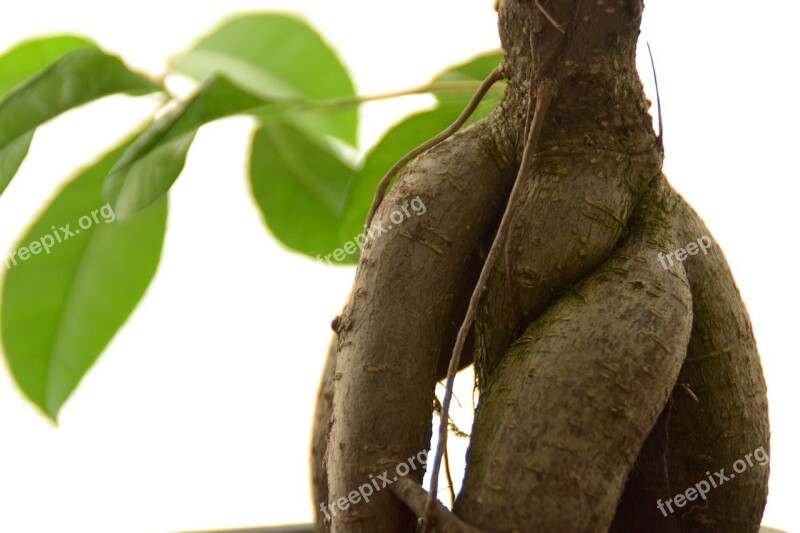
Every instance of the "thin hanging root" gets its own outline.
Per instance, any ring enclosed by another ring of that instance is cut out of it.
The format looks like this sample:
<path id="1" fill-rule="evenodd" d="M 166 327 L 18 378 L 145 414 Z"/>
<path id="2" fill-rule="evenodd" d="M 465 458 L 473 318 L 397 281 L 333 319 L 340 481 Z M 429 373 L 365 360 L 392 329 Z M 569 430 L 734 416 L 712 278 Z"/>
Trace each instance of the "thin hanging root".
<path id="1" fill-rule="evenodd" d="M 454 490 L 449 459 L 449 454 L 447 449 L 445 449 L 444 455 L 445 471 L 448 483 L 448 487 L 451 501 L 451 508 L 455 507 L 455 500 L 456 498 Z"/>
<path id="2" fill-rule="evenodd" d="M 434 517 L 440 533 L 482 533 L 482 531 L 462 522 L 457 516 L 453 514 L 434 498 L 435 504 L 429 512 L 426 501 L 427 496 L 424 489 L 413 480 L 407 477 L 402 477 L 390 486 L 390 490 L 398 499 L 404 503 L 419 517 L 429 513 Z"/>
<path id="3" fill-rule="evenodd" d="M 461 430 L 450 418 L 448 421 L 448 430 L 453 433 L 458 437 L 463 438 L 469 438 L 470 434 Z M 441 416 L 442 410 L 442 405 L 438 398 L 439 397 L 434 396 L 434 413 L 439 416 Z M 454 393 L 453 397 L 460 407 L 462 407 Z M 474 404 L 473 409 L 474 411 Z"/>
<path id="4" fill-rule="evenodd" d="M 535 0 L 535 5 L 545 17 L 560 33 L 565 34 L 566 32 L 564 28 L 542 5 L 539 0 Z"/>
<path id="5" fill-rule="evenodd" d="M 544 119 L 558 90 L 556 74 L 554 70 L 567 49 L 571 46 L 584 0 L 578 0 L 573 20 L 570 24 L 570 31 L 566 31 L 557 51 L 548 63 L 541 67 L 531 123 L 525 142 L 521 163 L 498 229 L 470 299 L 465 318 L 458 332 L 449 365 L 439 429 L 439 438 L 433 466 L 429 493 L 425 508 L 423 529 L 424 533 L 430 533 L 434 516 L 433 511 L 437 503 L 436 498 L 439 472 L 448 434 L 449 410 L 455 376 L 462 356 L 467 334 L 474 323 L 478 305 L 497 260 L 503 244 L 509 234 L 513 208 L 519 201 L 521 182 L 530 171 L 533 163 L 533 158 L 544 124 Z M 533 91 L 535 87 L 532 83 L 528 90 Z"/>
<path id="6" fill-rule="evenodd" d="M 512 207 L 517 202 L 523 180 L 529 173 L 533 162 L 533 158 L 544 123 L 544 118 L 556 92 L 555 82 L 543 79 L 538 89 L 530 133 L 524 148 L 521 164 L 505 210 L 487 258 L 482 268 L 478 281 L 472 294 L 464 320 L 458 332 L 449 366 L 439 428 L 439 438 L 433 465 L 430 489 L 424 515 L 425 519 L 424 532 L 429 532 L 435 517 L 434 510 L 437 503 L 436 496 L 439 472 L 448 434 L 449 409 L 454 381 L 466 341 L 467 334 L 474 322 L 479 301 L 502 248 L 501 244 L 509 232 Z"/>
<path id="7" fill-rule="evenodd" d="M 373 218 L 385 195 L 387 188 L 396 174 L 409 163 L 421 154 L 436 146 L 450 137 L 459 130 L 474 112 L 484 97 L 495 83 L 506 76 L 502 64 L 493 70 L 481 84 L 473 96 L 468 105 L 455 122 L 442 132 L 433 138 L 414 149 L 392 166 L 379 183 L 371 206 L 367 216 L 365 227 L 369 228 Z"/>
<path id="8" fill-rule="evenodd" d="M 663 126 L 663 122 L 661 104 L 657 75 L 654 60 L 649 42 L 647 42 L 647 46 L 653 73 L 654 84 L 655 86 L 659 128 L 658 141 L 659 147 L 663 157 L 664 153 Z"/>

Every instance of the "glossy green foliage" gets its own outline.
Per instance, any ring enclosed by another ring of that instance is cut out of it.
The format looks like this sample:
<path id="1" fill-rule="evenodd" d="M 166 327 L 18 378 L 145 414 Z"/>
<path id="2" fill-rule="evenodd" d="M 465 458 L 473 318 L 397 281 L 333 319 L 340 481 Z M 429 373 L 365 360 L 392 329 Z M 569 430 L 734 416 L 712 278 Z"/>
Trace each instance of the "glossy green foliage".
<path id="1" fill-rule="evenodd" d="M 348 72 L 333 50 L 314 29 L 298 18 L 280 14 L 250 14 L 231 19 L 209 35 L 201 39 L 191 50 L 173 61 L 178 71 L 200 80 L 214 73 L 222 73 L 240 85 L 276 100 L 288 100 L 300 103 L 328 101 L 332 99 L 355 97 L 355 89 Z M 296 108 L 286 113 L 283 119 L 293 121 L 299 126 L 316 135 L 328 135 L 355 146 L 357 138 L 358 111 L 355 105 L 340 108 Z"/>
<path id="2" fill-rule="evenodd" d="M 124 219 L 162 197 L 176 180 L 183 168 L 188 151 L 198 129 L 204 125 L 219 119 L 256 110 L 268 104 L 267 100 L 237 86 L 220 75 L 212 75 L 191 98 L 151 125 L 143 134 L 139 136 L 111 171 L 104 184 L 104 196 L 111 204 L 120 218 Z"/>
<path id="3" fill-rule="evenodd" d="M 117 221 L 113 210 L 102 200 L 101 187 L 103 178 L 122 155 L 124 148 L 118 148 L 79 174 L 60 192 L 20 241 L 18 247 L 6 261 L 7 272 L 2 293 L 2 334 L 4 351 L 12 373 L 24 393 L 54 421 L 62 405 L 133 310 L 151 281 L 159 261 L 165 228 L 167 210 L 165 198 L 123 223 Z"/>
<path id="4" fill-rule="evenodd" d="M 401 120 L 358 160 L 359 99 L 350 75 L 336 53 L 316 31 L 297 17 L 259 12 L 230 19 L 173 60 L 166 77 L 179 73 L 199 82 L 187 100 L 166 102 L 170 110 L 151 120 L 148 127 L 77 175 L 54 199 L 20 241 L 8 261 L 2 296 L 2 339 L 9 368 L 24 393 L 52 419 L 137 305 L 156 272 L 165 231 L 167 193 L 180 175 L 198 129 L 220 119 L 246 113 L 255 119 L 249 170 L 251 190 L 268 228 L 286 247 L 330 264 L 353 264 L 359 259 L 358 241 L 378 182 L 397 160 L 450 125 L 464 109 L 481 81 L 500 63 L 500 54 L 488 54 L 451 68 L 434 78 L 427 90 L 436 97 L 435 107 Z M 163 90 L 162 85 L 128 69 L 123 62 L 82 37 L 60 36 L 27 41 L 0 56 L 0 194 L 5 189 L 27 154 L 35 129 L 59 114 L 99 98 L 116 93 L 141 94 Z M 471 122 L 489 114 L 503 95 L 499 84 L 476 110 Z"/>
<path id="5" fill-rule="evenodd" d="M 96 99 L 116 93 L 143 94 L 159 90 L 159 86 L 146 78 L 129 70 L 118 58 L 106 54 L 96 47 L 83 45 L 70 50 L 5 95 L 0 102 L 0 193 L 4 190 L 15 174 L 27 153 L 32 136 L 37 127 L 66 111 Z M 17 71 L 16 78 L 24 75 L 19 72 L 25 70 L 20 63 L 30 58 L 12 51 L 10 55 L 18 61 L 17 68 L 6 67 L 11 71 Z M 28 62 L 31 69 L 34 62 Z"/>

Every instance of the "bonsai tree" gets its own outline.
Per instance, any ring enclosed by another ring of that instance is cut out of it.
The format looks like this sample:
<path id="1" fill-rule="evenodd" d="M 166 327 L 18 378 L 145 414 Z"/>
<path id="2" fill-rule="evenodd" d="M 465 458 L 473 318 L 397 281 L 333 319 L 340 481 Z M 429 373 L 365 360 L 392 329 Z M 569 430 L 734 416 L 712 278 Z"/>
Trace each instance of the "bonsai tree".
<path id="1" fill-rule="evenodd" d="M 249 172 L 252 192 L 271 232 L 288 247 L 327 264 L 358 264 L 351 295 L 331 324 L 334 334 L 320 388 L 311 452 L 316 528 L 340 532 L 435 531 L 757 531 L 766 501 L 769 453 L 766 389 L 749 319 L 721 250 L 706 226 L 663 175 L 663 129 L 656 131 L 634 61 L 643 7 L 641 0 L 503 0 L 497 4 L 502 52 L 490 52 L 444 71 L 426 86 L 388 95 L 358 96 L 346 68 L 322 38 L 303 21 L 286 15 L 254 14 L 231 19 L 172 62 L 168 73 L 192 77 L 198 84 L 189 99 L 177 99 L 162 80 L 137 73 L 84 37 L 60 36 L 29 40 L 0 56 L 0 194 L 7 188 L 25 157 L 36 128 L 69 109 L 117 92 L 159 98 L 166 110 L 78 174 L 52 200 L 7 259 L 2 298 L 2 339 L 7 362 L 22 391 L 52 420 L 140 300 L 157 269 L 166 225 L 168 191 L 180 174 L 198 128 L 221 118 L 243 114 L 255 117 Z M 449 416 L 455 373 L 473 364 L 479 396 L 462 490 L 449 510 L 435 498 L 450 425 Z M 412 93 L 433 93 L 438 105 L 396 124 L 358 163 L 353 157 L 361 102 Z M 434 413 L 439 415 L 437 447 L 429 451 Z M 440 402 L 433 393 L 440 380 L 447 388 Z M 430 487 L 421 486 L 424 472 L 431 472 Z"/>

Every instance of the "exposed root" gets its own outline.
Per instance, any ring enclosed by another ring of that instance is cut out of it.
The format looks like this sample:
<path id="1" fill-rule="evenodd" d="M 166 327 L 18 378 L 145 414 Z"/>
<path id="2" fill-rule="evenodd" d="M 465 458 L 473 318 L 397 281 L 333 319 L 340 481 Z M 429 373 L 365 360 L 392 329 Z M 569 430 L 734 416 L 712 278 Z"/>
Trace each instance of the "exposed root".
<path id="1" fill-rule="evenodd" d="M 470 300 L 464 320 L 458 332 L 449 366 L 439 430 L 439 439 L 433 465 L 427 512 L 431 510 L 434 504 L 439 472 L 447 438 L 447 423 L 449 419 L 449 408 L 455 376 L 459 366 L 467 336 L 475 320 L 479 303 L 490 276 L 496 264 L 501 248 L 507 259 L 508 249 L 504 245 L 508 239 L 514 206 L 519 202 L 522 180 L 531 170 L 534 155 L 545 123 L 544 118 L 558 90 L 556 69 L 562 57 L 572 44 L 583 0 L 578 0 L 574 17 L 571 23 L 569 32 L 565 32 L 556 52 L 547 65 L 543 67 L 539 76 L 534 80 L 535 70 L 532 70 L 532 76 L 529 88 L 529 104 L 533 101 L 535 92 L 535 104 L 532 110 L 532 118 L 529 114 L 525 120 L 531 119 L 529 132 L 526 122 L 523 155 L 507 205 L 491 247 Z M 427 533 L 430 529 L 426 520 L 423 530 Z M 426 511 L 425 518 L 430 516 Z M 546 10 L 541 11 L 547 16 Z M 542 8 L 537 1 L 537 7 Z"/>
<path id="2" fill-rule="evenodd" d="M 386 470 L 377 455 L 364 448 L 364 443 L 379 443 L 397 463 L 430 447 L 433 398 L 436 382 L 444 377 L 456 328 L 449 325 L 460 320 L 481 265 L 480 245 L 490 239 L 514 179 L 513 159 L 516 146 L 499 143 L 501 133 L 492 119 L 482 120 L 420 156 L 388 194 L 374 221 L 411 198 L 418 196 L 429 206 L 424 219 L 410 218 L 404 227 L 413 235 L 423 235 L 442 249 L 443 255 L 435 254 L 419 242 L 394 231 L 365 245 L 351 297 L 340 321 L 350 325 L 338 334 L 337 376 L 332 423 L 327 449 L 329 500 L 338 500 L 364 482 L 364 474 Z M 373 531 L 410 531 L 417 516 L 387 490 L 371 498 L 368 506 L 342 508 L 332 519 L 332 528 L 341 533 L 369 533 Z M 446 168 L 463 186 L 460 192 L 440 177 Z M 421 484 L 423 470 L 418 469 L 407 476 Z M 423 225 L 435 227 L 448 241 L 426 230 Z M 450 326 L 450 338 L 443 340 L 440 333 Z M 399 374 L 389 370 L 399 365 L 402 369 Z M 376 268 L 379 262 L 392 269 Z"/>
<path id="3" fill-rule="evenodd" d="M 660 173 L 663 156 L 662 130 L 656 138 L 644 93 L 633 65 L 642 0 L 626 3 L 505 0 L 499 15 L 509 89 L 496 115 L 456 134 L 502 71 L 492 72 L 453 126 L 401 159 L 380 182 L 366 222 L 386 218 L 391 207 L 417 195 L 429 202 L 429 215 L 365 246 L 349 308 L 335 323 L 340 353 L 327 458 L 318 458 L 318 479 L 328 479 L 329 499 L 342 498 L 364 475 L 430 447 L 431 413 L 436 381 L 447 371 L 429 492 L 421 489 L 422 470 L 398 480 L 362 508 L 343 510 L 331 520 L 333 529 L 342 533 L 419 530 L 434 531 L 523 531 L 650 531 L 675 529 L 652 503 L 696 481 L 699 473 L 768 445 L 765 387 L 748 318 L 721 254 L 691 258 L 669 269 L 659 266 L 659 255 L 709 233 L 692 212 L 678 212 Z M 453 426 L 448 415 L 456 369 L 466 357 L 474 361 L 483 392 L 471 439 L 464 485 L 451 513 L 436 498 L 442 460 L 453 498 L 446 441 Z M 715 501 L 674 517 L 689 529 L 747 530 L 763 513 L 768 468 L 715 491 Z"/>
<path id="4" fill-rule="evenodd" d="M 676 268 L 683 281 L 664 271 L 656 261 L 662 245 L 652 243 L 659 235 L 658 219 L 638 212 L 631 222 L 632 231 L 615 253 L 577 287 L 578 291 L 565 293 L 529 326 L 508 351 L 485 388 L 472 433 L 465 478 L 454 512 L 463 520 L 494 531 L 607 531 L 626 483 L 627 474 L 671 393 L 684 359 L 692 326 L 691 297 L 681 268 Z M 648 212 L 658 210 L 656 194 L 647 196 Z M 623 529 L 619 531 L 667 531 L 656 526 Z M 649 289 L 663 286 L 658 296 L 638 297 Z M 654 307 L 666 320 L 652 320 L 648 311 Z M 640 367 L 647 364 L 652 371 L 643 377 Z M 650 508 L 650 499 L 638 499 Z M 669 341 L 665 352 L 661 339 Z"/>

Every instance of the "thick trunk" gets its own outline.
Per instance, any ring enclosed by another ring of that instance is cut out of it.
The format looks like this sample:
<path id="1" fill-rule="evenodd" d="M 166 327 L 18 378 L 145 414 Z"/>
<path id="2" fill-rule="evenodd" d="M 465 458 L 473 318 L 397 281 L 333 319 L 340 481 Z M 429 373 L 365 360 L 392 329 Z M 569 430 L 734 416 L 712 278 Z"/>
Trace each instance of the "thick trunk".
<path id="1" fill-rule="evenodd" d="M 474 357 L 482 393 L 473 431 L 464 486 L 454 512 L 463 522 L 488 531 L 756 531 L 765 504 L 769 434 L 764 381 L 748 318 L 722 254 L 716 246 L 666 265 L 663 257 L 709 234 L 699 219 L 671 189 L 661 174 L 662 152 L 634 64 L 642 7 L 641 0 L 502 0 L 499 29 L 505 53 L 506 97 L 495 114 L 422 155 L 403 172 L 374 219 L 388 232 L 366 243 L 350 300 L 337 323 L 336 369 L 326 370 L 314 439 L 315 498 L 333 503 L 319 516 L 336 532 L 413 532 L 418 518 L 385 486 L 430 445 L 433 389 L 444 368 L 471 294 L 478 296 L 464 360 Z M 676 496 L 738 460 L 749 462 L 747 471 L 688 503 Z M 418 196 L 428 211 L 391 230 L 390 215 Z M 402 495 L 418 512 L 419 494 L 405 481 Z M 534 149 L 532 163 L 519 170 L 526 144 Z M 495 233 L 494 263 L 483 264 Z M 424 469 L 410 468 L 407 475 L 419 484 Z M 326 462 L 320 454 L 329 417 Z M 369 502 L 357 490 L 371 484 Z M 660 501 L 671 501 L 670 513 L 661 511 Z M 336 384 L 331 409 L 330 383 Z"/>

